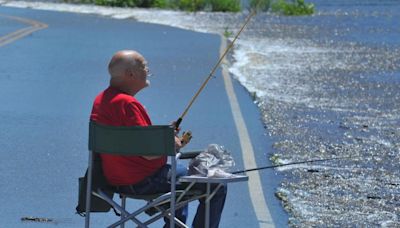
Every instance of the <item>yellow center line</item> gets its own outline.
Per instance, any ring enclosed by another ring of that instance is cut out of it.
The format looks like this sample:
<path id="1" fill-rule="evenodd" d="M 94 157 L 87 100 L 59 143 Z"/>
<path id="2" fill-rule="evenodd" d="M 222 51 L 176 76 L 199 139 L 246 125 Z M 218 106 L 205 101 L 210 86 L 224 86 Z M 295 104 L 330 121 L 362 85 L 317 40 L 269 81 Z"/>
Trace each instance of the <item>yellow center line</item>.
<path id="1" fill-rule="evenodd" d="M 229 102 L 239 138 L 242 154 L 244 166 L 245 170 L 246 169 L 252 168 L 257 166 L 254 149 L 253 148 L 248 130 L 241 111 L 233 86 L 233 84 L 229 75 L 227 67 L 228 60 L 224 57 L 224 63 L 226 63 L 222 65 L 222 74 Z M 252 203 L 258 222 L 258 227 L 263 228 L 274 228 L 275 225 L 270 212 L 268 208 L 267 201 L 264 196 L 264 193 L 260 175 L 259 176 L 259 172 L 250 172 L 248 174 L 249 178 L 248 185 L 251 203 Z M 221 52 L 226 46 L 226 41 L 222 35 L 221 38 Z"/>
<path id="2" fill-rule="evenodd" d="M 0 14 L 0 17 L 3 17 L 29 25 L 29 27 L 26 27 L 13 32 L 0 37 L 0 47 L 8 44 L 22 38 L 39 30 L 44 29 L 48 27 L 48 25 L 40 22 L 29 19 L 19 17 Z"/>

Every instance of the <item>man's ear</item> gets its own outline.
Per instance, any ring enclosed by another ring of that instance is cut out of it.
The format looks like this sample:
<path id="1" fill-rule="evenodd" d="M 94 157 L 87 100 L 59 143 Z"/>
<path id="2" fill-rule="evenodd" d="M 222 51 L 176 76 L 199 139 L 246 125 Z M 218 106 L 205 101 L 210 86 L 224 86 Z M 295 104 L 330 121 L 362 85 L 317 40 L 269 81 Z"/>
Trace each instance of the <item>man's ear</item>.
<path id="1" fill-rule="evenodd" d="M 128 75 L 130 77 L 134 77 L 135 73 L 133 69 L 126 69 L 125 71 L 125 75 Z"/>

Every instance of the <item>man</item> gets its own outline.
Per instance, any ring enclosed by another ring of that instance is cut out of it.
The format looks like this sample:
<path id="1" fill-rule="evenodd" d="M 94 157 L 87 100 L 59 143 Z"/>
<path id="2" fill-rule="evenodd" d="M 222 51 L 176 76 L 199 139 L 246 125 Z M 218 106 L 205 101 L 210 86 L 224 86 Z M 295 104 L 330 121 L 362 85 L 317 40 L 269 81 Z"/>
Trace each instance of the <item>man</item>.
<path id="1" fill-rule="evenodd" d="M 149 71 L 146 60 L 140 53 L 130 50 L 125 50 L 115 53 L 110 62 L 108 68 L 111 78 L 109 87 L 98 95 L 94 102 L 90 120 L 106 125 L 119 126 L 146 126 L 151 125 L 151 121 L 145 109 L 139 101 L 134 97 L 137 93 L 150 84 L 148 79 Z M 170 191 L 170 186 L 168 180 L 168 176 L 170 169 L 165 156 L 125 156 L 105 154 L 101 154 L 102 166 L 104 174 L 108 182 L 120 191 L 125 193 L 142 194 L 149 194 Z M 226 187 L 219 189 L 213 198 L 210 203 L 210 227 L 218 227 L 226 196 Z M 204 214 L 205 202 L 201 199 L 193 223 L 193 227 L 204 227 Z M 187 207 L 176 211 L 176 216 L 185 222 Z M 177 170 L 178 175 L 186 175 L 186 169 L 180 168 Z M 176 146 L 180 148 L 182 146 L 179 139 L 175 137 Z M 204 190 L 204 186 L 200 184 L 197 188 Z M 169 221 L 166 219 L 166 227 Z M 177 186 L 178 189 L 183 186 Z"/>

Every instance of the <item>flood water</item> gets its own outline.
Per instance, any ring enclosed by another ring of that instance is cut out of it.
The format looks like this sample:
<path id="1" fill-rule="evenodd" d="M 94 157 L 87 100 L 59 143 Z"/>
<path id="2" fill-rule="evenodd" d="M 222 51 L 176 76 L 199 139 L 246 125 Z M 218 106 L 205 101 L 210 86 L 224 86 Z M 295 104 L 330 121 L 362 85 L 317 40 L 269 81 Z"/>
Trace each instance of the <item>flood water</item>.
<path id="1" fill-rule="evenodd" d="M 296 227 L 327 226 L 347 227 L 352 226 L 373 226 L 396 227 L 400 226 L 400 142 L 400 120 L 399 116 L 400 102 L 400 1 L 315 1 L 317 14 L 311 17 L 280 17 L 268 15 L 260 16 L 248 34 L 249 38 L 240 42 L 233 55 L 235 62 L 230 70 L 253 93 L 257 95 L 256 101 L 262 111 L 265 124 L 272 137 L 276 139 L 272 156 L 275 162 L 284 163 L 314 159 L 337 157 L 345 157 L 342 159 L 305 165 L 291 166 L 279 170 L 285 177 L 276 194 L 290 215 L 289 224 Z"/>

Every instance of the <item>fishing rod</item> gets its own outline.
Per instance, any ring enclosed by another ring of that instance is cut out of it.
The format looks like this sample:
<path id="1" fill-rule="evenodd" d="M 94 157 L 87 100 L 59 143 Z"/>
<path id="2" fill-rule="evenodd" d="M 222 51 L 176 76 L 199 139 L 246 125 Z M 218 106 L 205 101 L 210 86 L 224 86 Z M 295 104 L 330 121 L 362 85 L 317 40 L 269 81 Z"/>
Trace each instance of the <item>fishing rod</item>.
<path id="1" fill-rule="evenodd" d="M 175 123 L 175 128 L 178 129 L 183 119 L 191 107 L 198 96 L 202 91 L 208 82 L 214 74 L 216 70 L 223 60 L 228 52 L 233 46 L 233 45 L 252 17 L 256 14 L 256 10 L 253 10 L 248 16 L 244 23 L 236 35 L 233 40 L 228 46 L 220 57 L 208 76 L 201 86 L 192 98 L 182 114 L 177 120 Z"/>
<path id="2" fill-rule="evenodd" d="M 266 166 L 255 168 L 247 169 L 239 171 L 232 172 L 232 174 L 235 174 L 248 172 L 274 168 L 287 166 L 301 164 L 319 162 L 326 161 L 343 159 L 352 158 L 358 158 L 356 157 L 349 156 L 347 157 L 339 157 L 323 159 L 318 159 L 310 160 L 295 162 L 284 164 L 280 164 L 276 165 Z"/>

